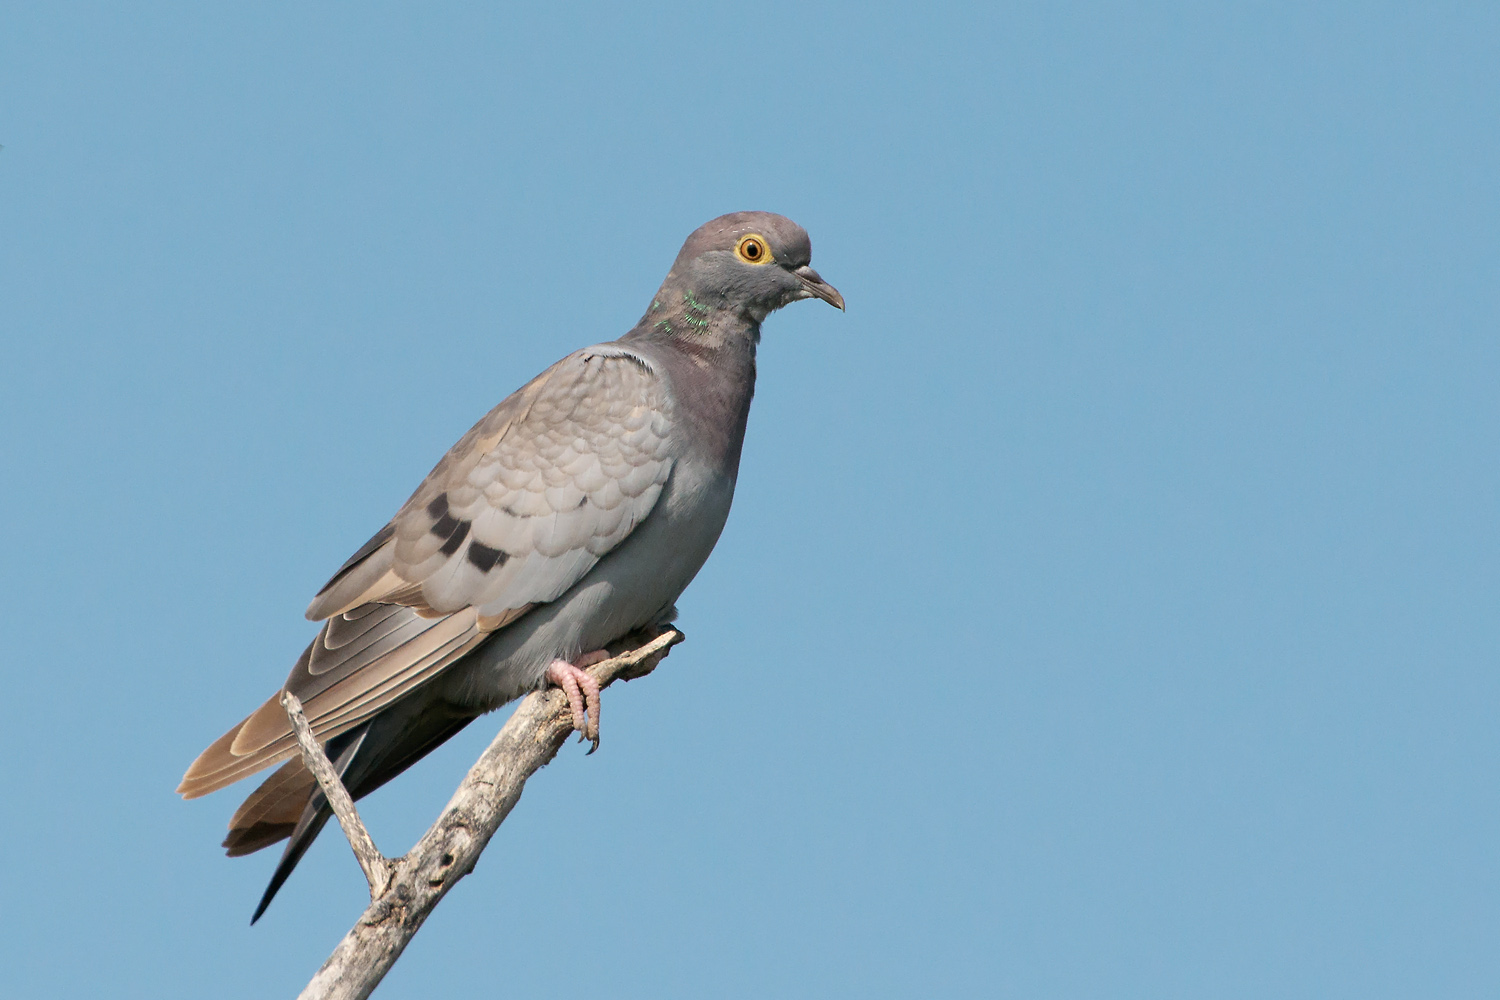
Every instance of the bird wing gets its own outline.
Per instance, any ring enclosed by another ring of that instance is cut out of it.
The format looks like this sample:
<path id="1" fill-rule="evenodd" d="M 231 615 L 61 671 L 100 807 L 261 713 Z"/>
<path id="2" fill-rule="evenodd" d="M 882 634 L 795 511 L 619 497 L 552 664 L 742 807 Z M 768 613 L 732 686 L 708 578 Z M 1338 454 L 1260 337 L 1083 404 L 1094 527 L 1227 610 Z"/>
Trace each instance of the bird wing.
<path id="1" fill-rule="evenodd" d="M 325 622 L 282 688 L 297 695 L 320 741 L 347 731 L 432 677 L 530 608 L 559 598 L 649 515 L 673 467 L 669 438 L 670 408 L 663 384 L 647 358 L 610 343 L 573 353 L 501 403 L 455 444 L 392 519 L 339 570 L 311 602 L 306 616 Z M 205 794 L 295 754 L 297 746 L 277 694 L 199 755 L 178 789 L 188 799 Z"/>

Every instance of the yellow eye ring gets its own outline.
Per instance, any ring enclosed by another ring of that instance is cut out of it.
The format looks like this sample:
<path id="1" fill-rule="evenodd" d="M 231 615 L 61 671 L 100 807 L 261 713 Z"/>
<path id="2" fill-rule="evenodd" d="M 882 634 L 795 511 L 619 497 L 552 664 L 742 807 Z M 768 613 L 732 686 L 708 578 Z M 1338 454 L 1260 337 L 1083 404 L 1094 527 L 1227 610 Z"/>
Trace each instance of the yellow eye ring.
<path id="1" fill-rule="evenodd" d="M 735 254 L 741 261 L 754 265 L 759 265 L 772 262 L 774 258 L 764 237 L 757 234 L 747 234 L 738 241 L 735 248 Z"/>

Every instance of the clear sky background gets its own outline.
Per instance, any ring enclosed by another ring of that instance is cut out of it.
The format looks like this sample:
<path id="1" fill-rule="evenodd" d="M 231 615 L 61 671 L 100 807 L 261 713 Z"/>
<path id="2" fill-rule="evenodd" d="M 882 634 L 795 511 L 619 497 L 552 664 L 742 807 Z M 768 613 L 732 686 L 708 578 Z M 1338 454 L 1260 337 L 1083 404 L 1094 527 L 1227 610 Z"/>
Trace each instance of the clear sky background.
<path id="1" fill-rule="evenodd" d="M 276 852 L 227 861 L 217 845 L 246 784 L 187 804 L 172 789 L 195 754 L 275 690 L 312 632 L 301 611 L 328 575 L 382 523 L 471 421 L 564 352 L 624 333 L 643 312 L 687 232 L 723 211 L 764 207 L 808 228 L 818 269 L 848 297 L 848 314 L 803 302 L 769 320 L 736 507 L 716 553 L 679 605 L 688 639 L 651 679 L 607 694 L 600 754 L 571 745 L 533 783 L 475 871 L 438 909 L 378 995 L 669 997 L 1493 997 L 1500 993 L 1500 613 L 1500 9 L 1492 4 L 728 5 L 133 5 L 9 4 L 0 16 L 0 525 L 5 616 L 0 783 L 0 992 L 7 997 L 263 998 L 295 994 L 363 909 L 364 880 L 337 830 L 327 830 L 260 924 L 247 926 Z M 504 716 L 491 716 L 364 804 L 376 842 L 396 855 L 424 830 Z"/>

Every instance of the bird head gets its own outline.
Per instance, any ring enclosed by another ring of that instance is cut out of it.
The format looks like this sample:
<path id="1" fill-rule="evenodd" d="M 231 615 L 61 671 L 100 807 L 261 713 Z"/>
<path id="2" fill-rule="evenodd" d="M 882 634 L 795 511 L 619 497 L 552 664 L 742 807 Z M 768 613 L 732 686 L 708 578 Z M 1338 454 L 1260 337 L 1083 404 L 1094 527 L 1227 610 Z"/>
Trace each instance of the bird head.
<path id="1" fill-rule="evenodd" d="M 721 216 L 699 227 L 686 240 L 653 307 L 654 312 L 665 306 L 675 312 L 678 305 L 685 306 L 690 325 L 694 313 L 725 309 L 742 312 L 758 323 L 771 312 L 799 299 L 818 298 L 842 310 L 845 299 L 810 266 L 811 246 L 807 232 L 790 219 L 769 212 L 738 212 Z M 682 303 L 661 301 L 681 296 Z"/>

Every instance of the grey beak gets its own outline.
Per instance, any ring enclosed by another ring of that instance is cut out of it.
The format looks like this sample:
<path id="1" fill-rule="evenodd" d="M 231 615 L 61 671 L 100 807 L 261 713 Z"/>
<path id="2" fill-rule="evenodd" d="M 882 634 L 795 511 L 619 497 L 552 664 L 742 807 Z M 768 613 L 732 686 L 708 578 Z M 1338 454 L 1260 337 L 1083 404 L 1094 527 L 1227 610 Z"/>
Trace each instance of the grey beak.
<path id="1" fill-rule="evenodd" d="M 802 280 L 804 286 L 810 295 L 818 298 L 840 309 L 845 311 L 845 301 L 841 294 L 832 286 L 826 283 L 816 271 L 809 266 L 805 265 L 795 269 L 794 273 Z"/>

